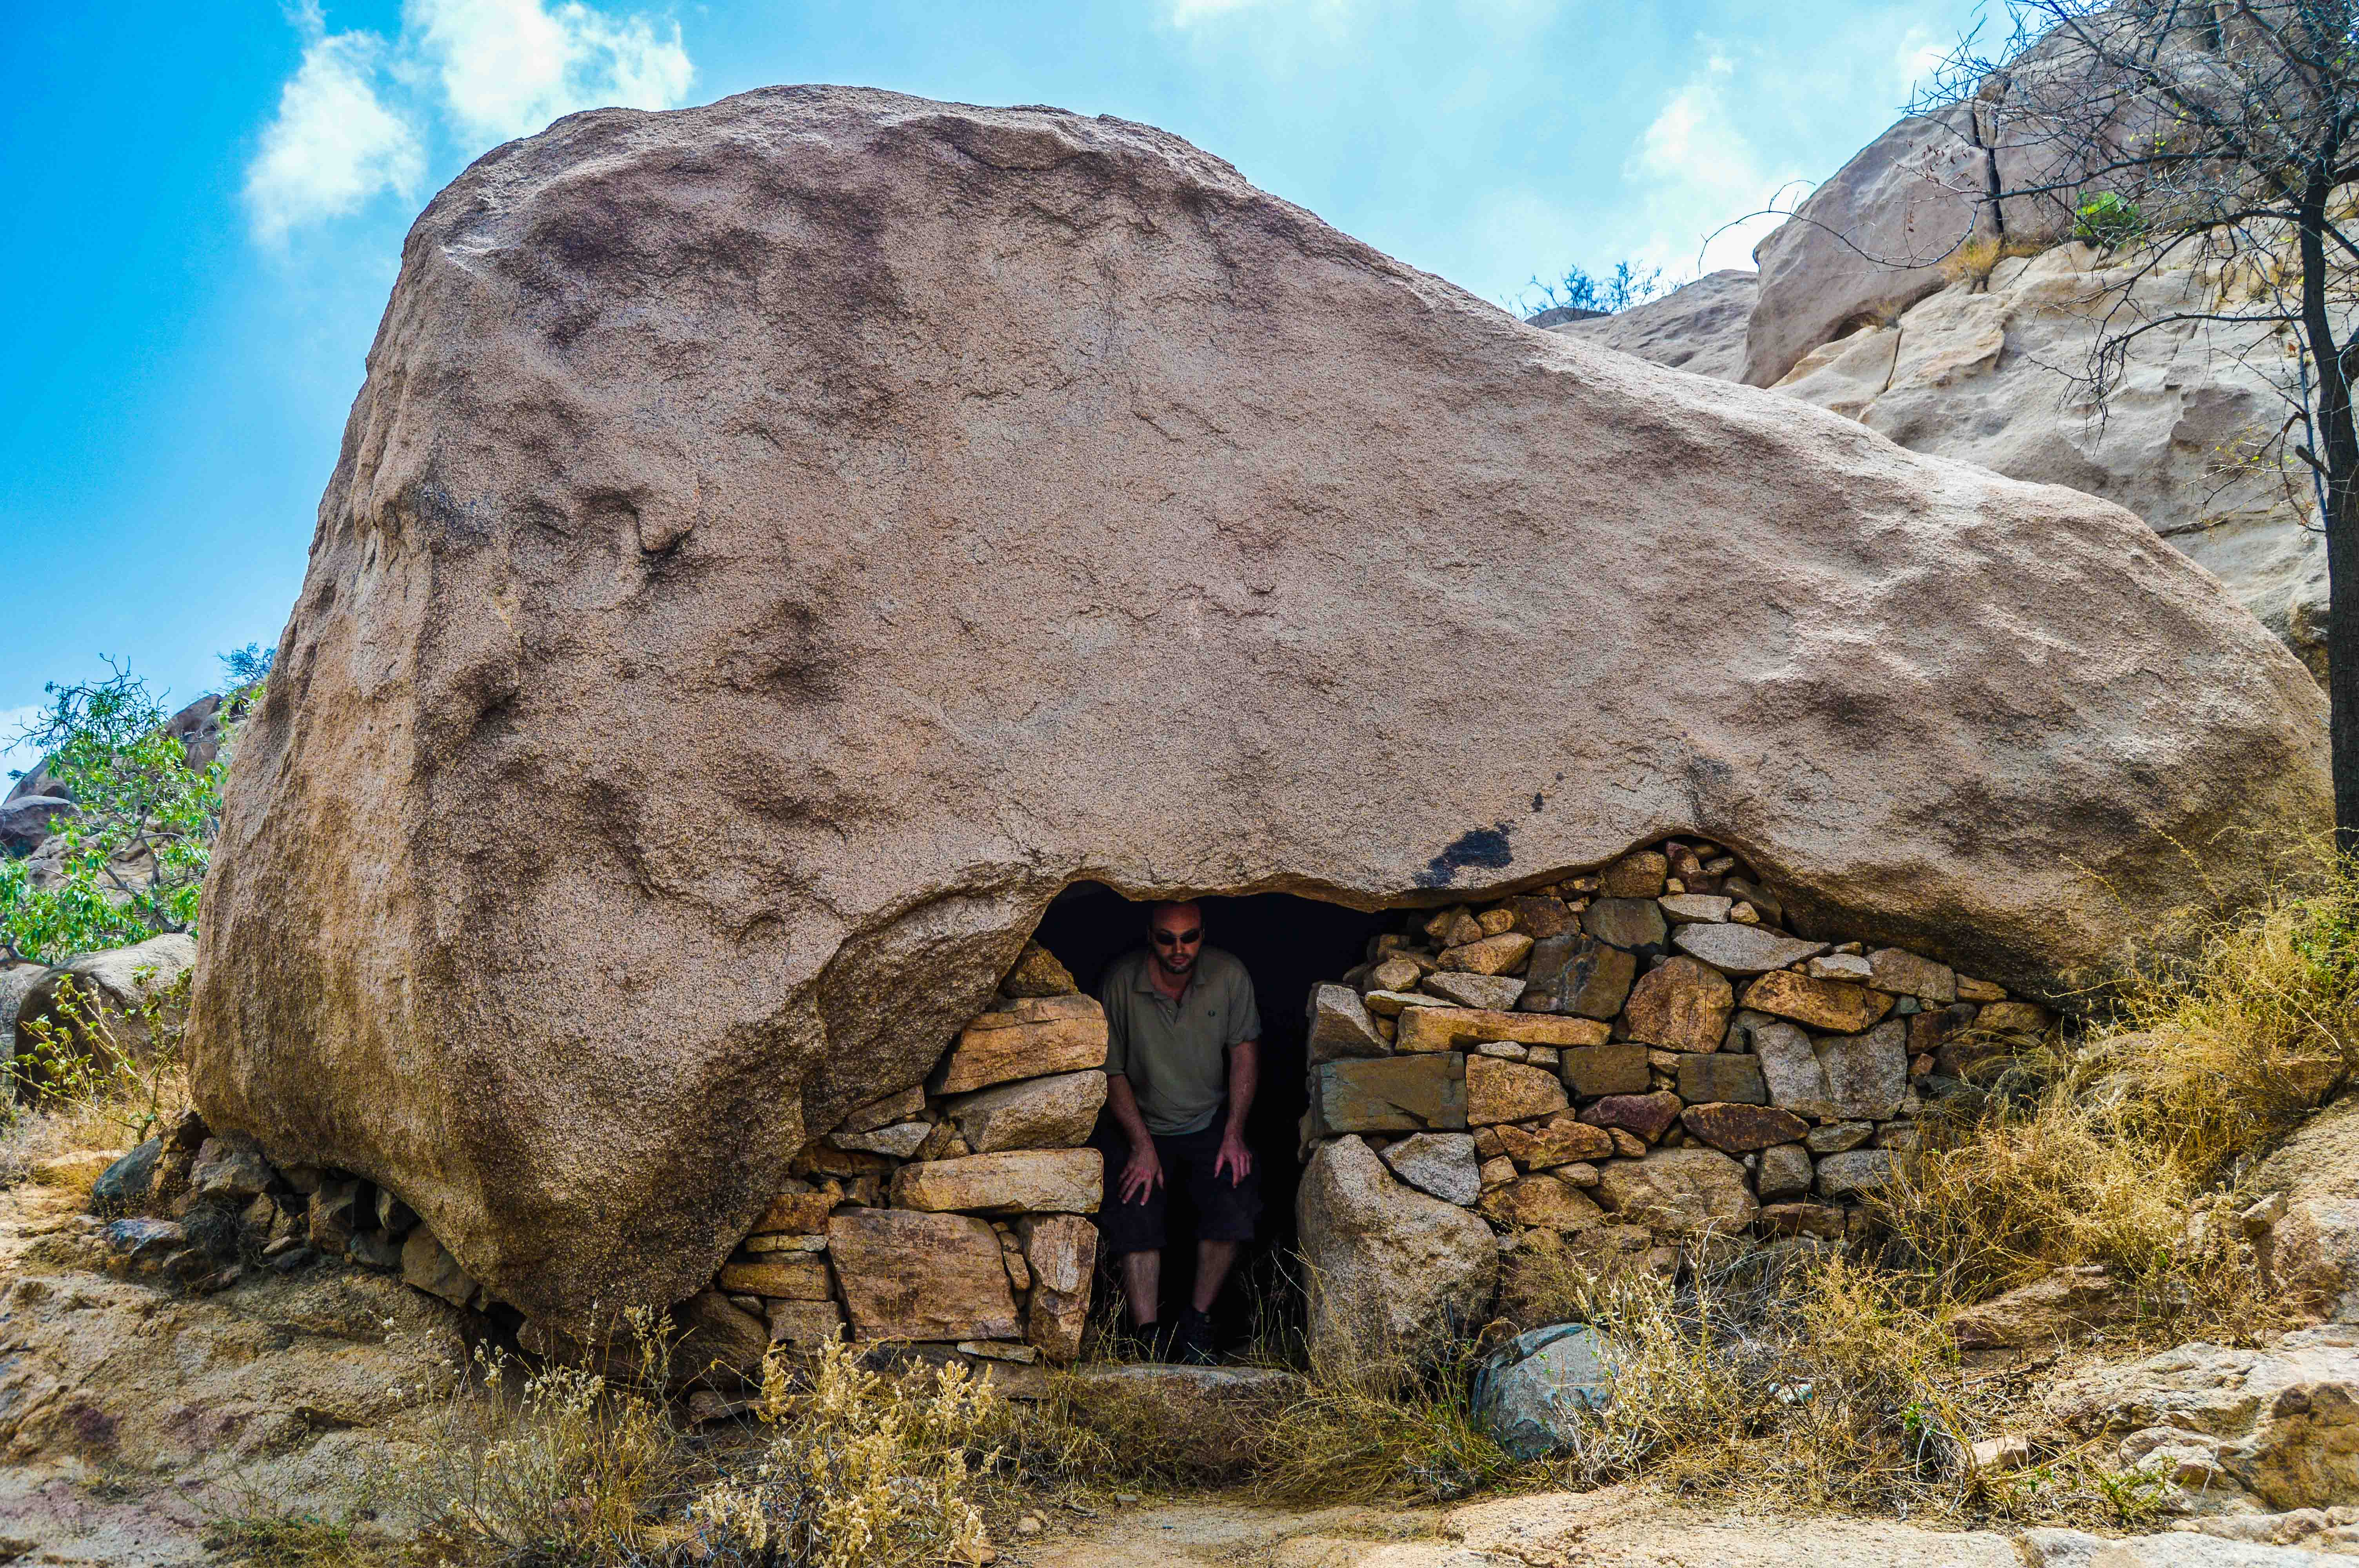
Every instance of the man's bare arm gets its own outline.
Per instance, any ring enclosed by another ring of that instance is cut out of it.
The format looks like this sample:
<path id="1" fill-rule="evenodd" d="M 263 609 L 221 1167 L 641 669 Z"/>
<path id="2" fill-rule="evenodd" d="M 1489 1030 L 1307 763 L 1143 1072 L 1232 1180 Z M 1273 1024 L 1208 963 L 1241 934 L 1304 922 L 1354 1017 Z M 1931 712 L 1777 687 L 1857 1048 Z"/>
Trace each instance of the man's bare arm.
<path id="1" fill-rule="evenodd" d="M 1158 1152 L 1125 1075 L 1114 1073 L 1107 1075 L 1107 1102 L 1130 1145 L 1131 1156 L 1118 1177 L 1117 1200 L 1124 1203 L 1140 1202 L 1164 1181 Z"/>
<path id="2" fill-rule="evenodd" d="M 1228 1174 L 1233 1185 L 1240 1183 L 1252 1170 L 1252 1156 L 1244 1141 L 1244 1130 L 1257 1088 L 1258 1070 L 1257 1040 L 1247 1040 L 1229 1048 L 1227 1119 L 1221 1147 L 1216 1158 L 1215 1175 Z"/>

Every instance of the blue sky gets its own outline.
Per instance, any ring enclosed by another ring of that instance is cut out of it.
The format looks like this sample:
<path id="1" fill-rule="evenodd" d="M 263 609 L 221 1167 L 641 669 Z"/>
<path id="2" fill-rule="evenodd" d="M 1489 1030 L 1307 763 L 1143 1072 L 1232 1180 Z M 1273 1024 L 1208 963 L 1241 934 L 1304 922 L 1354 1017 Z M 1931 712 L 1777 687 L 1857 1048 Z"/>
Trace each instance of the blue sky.
<path id="1" fill-rule="evenodd" d="M 1754 232 L 1728 234 L 1700 258 L 1704 233 L 1795 181 L 1822 178 L 1893 119 L 1915 80 L 1971 17 L 1964 0 L 1604 4 L 1580 0 L 1085 0 L 1030 5 L 726 0 L 669 5 L 629 0 L 376 0 L 132 4 L 23 7 L 11 25 L 0 147 L 9 199 L 0 211 L 0 296 L 12 300 L 0 421 L 0 741 L 50 681 L 89 678 L 110 654 L 186 698 L 217 679 L 216 652 L 278 635 L 303 572 L 318 503 L 411 216 L 473 156 L 574 109 L 610 103 L 664 108 L 781 81 L 854 82 L 977 103 L 1046 103 L 1161 124 L 1233 162 L 1257 183 L 1385 250 L 1496 300 L 1533 276 L 1637 255 L 1677 275 L 1744 261 Z"/>

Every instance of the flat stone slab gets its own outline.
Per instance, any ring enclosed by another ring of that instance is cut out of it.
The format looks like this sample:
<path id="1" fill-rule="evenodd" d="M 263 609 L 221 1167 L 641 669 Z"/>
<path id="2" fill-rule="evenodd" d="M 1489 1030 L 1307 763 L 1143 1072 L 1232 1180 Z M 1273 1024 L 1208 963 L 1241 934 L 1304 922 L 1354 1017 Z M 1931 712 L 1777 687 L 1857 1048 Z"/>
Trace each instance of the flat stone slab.
<path id="1" fill-rule="evenodd" d="M 1602 1096 L 1647 1093 L 1652 1082 L 1647 1049 L 1641 1044 L 1621 1044 L 1563 1050 L 1560 1059 L 1560 1073 L 1572 1093 L 1585 1098 Z"/>
<path id="2" fill-rule="evenodd" d="M 1467 1008 L 1408 1007 L 1398 1015 L 1395 1048 L 1403 1054 L 1462 1050 L 1473 1044 L 1497 1042 L 1562 1048 L 1600 1044 L 1609 1040 L 1612 1031 L 1603 1022 L 1583 1018 Z"/>
<path id="3" fill-rule="evenodd" d="M 956 1094 L 1006 1081 L 1103 1066 L 1108 1037 L 1103 1011 L 1093 998 L 1082 995 L 1022 999 L 1007 1011 L 980 1013 L 964 1028 L 929 1087 L 935 1094 Z"/>
<path id="4" fill-rule="evenodd" d="M 1582 930 L 1598 940 L 1625 949 L 1662 946 L 1669 931 L 1664 912 L 1654 898 L 1603 898 L 1594 901 L 1582 914 Z"/>
<path id="5" fill-rule="evenodd" d="M 1107 1095 L 1106 1074 L 1095 1068 L 1080 1071 L 1002 1084 L 951 1100 L 947 1108 L 970 1149 L 979 1154 L 1006 1151 L 1071 1148 L 1086 1142 Z"/>
<path id="6" fill-rule="evenodd" d="M 1095 1149 L 1012 1151 L 906 1165 L 895 1173 L 890 1191 L 894 1206 L 919 1210 L 1006 1214 L 1051 1212 L 1094 1213 L 1101 1204 L 1103 1189 L 1103 1158 Z"/>
<path id="7" fill-rule="evenodd" d="M 1893 1005 L 1893 997 L 1854 982 L 1818 979 L 1782 969 L 1762 975 L 1746 988 L 1741 1002 L 1744 1008 L 1788 1019 L 1811 1028 L 1842 1033 L 1862 1033 L 1878 1022 Z"/>
<path id="8" fill-rule="evenodd" d="M 1314 1070 L 1314 1108 L 1323 1135 L 1359 1131 L 1465 1130 L 1467 1127 L 1466 1058 L 1457 1052 L 1436 1052 L 1410 1056 L 1339 1060 L 1319 1065 Z"/>
<path id="9" fill-rule="evenodd" d="M 986 1220 L 968 1216 L 874 1208 L 848 1210 L 830 1219 L 829 1244 L 856 1339 L 864 1340 L 945 1341 L 1023 1338 L 997 1233 Z"/>
<path id="10" fill-rule="evenodd" d="M 1725 973 L 1745 975 L 1780 969 L 1827 951 L 1829 944 L 1810 942 L 1756 926 L 1737 924 L 1685 924 L 1673 935 L 1674 946 Z"/>

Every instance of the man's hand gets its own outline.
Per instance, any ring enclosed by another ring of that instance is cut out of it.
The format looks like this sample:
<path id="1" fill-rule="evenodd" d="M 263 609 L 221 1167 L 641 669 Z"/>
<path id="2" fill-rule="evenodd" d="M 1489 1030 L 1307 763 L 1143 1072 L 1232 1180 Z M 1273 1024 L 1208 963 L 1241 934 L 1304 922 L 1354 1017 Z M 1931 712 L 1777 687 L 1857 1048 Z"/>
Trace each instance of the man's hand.
<path id="1" fill-rule="evenodd" d="M 1119 1180 L 1117 1199 L 1124 1204 L 1142 1202 L 1164 1182 L 1164 1173 L 1155 1147 L 1151 1141 L 1135 1147 Z"/>
<path id="2" fill-rule="evenodd" d="M 1225 1173 L 1233 1185 L 1240 1184 L 1252 1170 L 1252 1156 L 1233 1125 L 1223 1134 L 1216 1159 L 1215 1169 L 1216 1178 Z"/>

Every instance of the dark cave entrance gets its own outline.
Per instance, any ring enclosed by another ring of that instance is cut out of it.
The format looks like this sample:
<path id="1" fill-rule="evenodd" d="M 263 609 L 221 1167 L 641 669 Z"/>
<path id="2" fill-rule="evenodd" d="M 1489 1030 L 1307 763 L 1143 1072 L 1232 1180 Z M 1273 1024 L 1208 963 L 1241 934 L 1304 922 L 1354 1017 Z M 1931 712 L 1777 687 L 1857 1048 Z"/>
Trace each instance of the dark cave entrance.
<path id="1" fill-rule="evenodd" d="M 1253 977 L 1262 1025 L 1259 1090 L 1247 1124 L 1247 1138 L 1261 1181 L 1264 1212 L 1258 1234 L 1215 1308 L 1215 1325 L 1223 1347 L 1239 1347 L 1259 1332 L 1288 1333 L 1299 1325 L 1301 1300 L 1289 1261 L 1296 1245 L 1295 1195 L 1300 1173 L 1299 1125 L 1308 1105 L 1305 1079 L 1306 1008 L 1313 986 L 1336 979 L 1364 960 L 1370 937 L 1397 922 L 1398 911 L 1361 911 L 1296 895 L 1200 896 L 1208 943 L 1235 954 Z M 1107 964 L 1146 943 L 1147 903 L 1132 901 L 1101 884 L 1084 881 L 1060 892 L 1040 922 L 1034 937 L 1065 964 L 1083 989 L 1094 996 Z M 1168 1318 L 1184 1305 L 1193 1280 L 1194 1217 L 1182 1192 L 1170 1198 L 1169 1238 L 1163 1273 L 1163 1312 Z M 1116 1283 L 1101 1263 L 1100 1298 L 1110 1300 Z"/>

